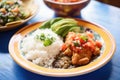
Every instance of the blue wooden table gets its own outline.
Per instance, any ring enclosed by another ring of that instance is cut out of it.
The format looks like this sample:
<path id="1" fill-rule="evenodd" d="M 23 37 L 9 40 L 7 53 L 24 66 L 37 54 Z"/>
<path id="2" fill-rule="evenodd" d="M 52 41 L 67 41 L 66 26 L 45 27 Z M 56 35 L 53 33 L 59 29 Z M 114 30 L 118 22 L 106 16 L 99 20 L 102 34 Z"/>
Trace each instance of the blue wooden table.
<path id="1" fill-rule="evenodd" d="M 57 80 L 78 80 L 120 80 L 120 9 L 112 6 L 108 5 L 95 1 L 91 1 L 89 5 L 83 10 L 82 9 L 81 15 L 79 18 L 92 22 L 99 24 L 103 26 L 109 30 L 114 37 L 116 41 L 116 47 L 117 45 L 116 51 L 111 61 L 106 64 L 106 65 L 99 69 L 95 71 L 84 75 L 73 77 L 62 78 L 48 77 L 36 74 L 35 74 L 24 69 L 14 62 L 10 55 L 8 51 L 8 45 L 9 41 L 13 34 L 21 28 L 29 24 L 31 24 L 35 22 L 47 20 L 52 18 L 55 17 L 54 12 L 45 6 L 42 0 L 36 0 L 40 7 L 38 14 L 32 19 L 26 23 L 22 25 L 15 29 L 8 31 L 4 32 L 0 32 L 0 80 Z"/>

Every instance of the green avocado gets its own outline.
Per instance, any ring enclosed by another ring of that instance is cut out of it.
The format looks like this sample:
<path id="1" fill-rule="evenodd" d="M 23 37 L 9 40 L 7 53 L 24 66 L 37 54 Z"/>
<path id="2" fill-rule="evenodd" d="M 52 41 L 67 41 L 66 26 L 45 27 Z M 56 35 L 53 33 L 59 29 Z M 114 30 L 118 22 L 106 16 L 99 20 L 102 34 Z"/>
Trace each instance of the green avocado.
<path id="1" fill-rule="evenodd" d="M 51 19 L 50 23 L 51 25 L 55 23 L 56 22 L 57 22 L 63 19 L 62 17 L 58 17 L 58 18 Z"/>
<path id="2" fill-rule="evenodd" d="M 76 26 L 72 26 L 68 28 L 63 32 L 61 36 L 64 37 L 69 33 L 67 32 L 72 32 L 72 31 L 75 32 L 75 28 L 76 29 L 80 28 L 79 27 L 75 25 Z M 74 28 L 74 31 L 73 30 Z M 77 31 L 77 30 L 76 30 L 76 31 Z"/>
<path id="3" fill-rule="evenodd" d="M 50 22 L 51 20 L 48 21 L 44 22 L 43 22 L 39 28 L 40 29 L 50 28 L 51 24 L 50 26 Z"/>
<path id="4" fill-rule="evenodd" d="M 59 18 L 55 18 L 45 22 L 41 25 L 40 29 L 44 28 L 42 29 L 46 28 L 50 28 L 52 31 L 61 36 L 64 37 L 69 33 L 67 32 L 73 32 L 71 31 L 75 32 L 79 32 L 83 31 L 81 27 L 79 27 L 76 20 L 69 18 L 65 18 L 57 17 Z"/>
<path id="5" fill-rule="evenodd" d="M 80 27 L 78 26 L 74 27 L 73 27 L 69 29 L 70 33 L 71 31 L 74 32 L 81 32 Z"/>
<path id="6" fill-rule="evenodd" d="M 74 24 L 66 24 L 64 25 L 63 25 L 55 30 L 54 32 L 58 34 L 58 35 L 62 35 L 64 32 L 64 31 L 68 30 L 72 27 L 77 26 Z"/>
<path id="7" fill-rule="evenodd" d="M 55 31 L 62 26 L 66 24 L 73 24 L 77 25 L 77 21 L 76 21 L 73 19 L 65 18 L 67 19 L 63 19 L 57 22 L 52 25 L 51 24 L 51 28 L 54 32 Z"/>
<path id="8" fill-rule="evenodd" d="M 64 18 L 59 17 L 57 18 L 55 18 L 45 22 L 43 22 L 39 28 L 41 29 L 50 28 L 52 24 L 53 24 L 58 21 L 62 20 Z"/>
<path id="9" fill-rule="evenodd" d="M 62 37 L 65 37 L 68 33 L 69 32 L 74 32 L 78 33 L 82 32 L 81 27 L 77 26 L 72 26 L 74 27 L 71 27 L 63 32 Z"/>

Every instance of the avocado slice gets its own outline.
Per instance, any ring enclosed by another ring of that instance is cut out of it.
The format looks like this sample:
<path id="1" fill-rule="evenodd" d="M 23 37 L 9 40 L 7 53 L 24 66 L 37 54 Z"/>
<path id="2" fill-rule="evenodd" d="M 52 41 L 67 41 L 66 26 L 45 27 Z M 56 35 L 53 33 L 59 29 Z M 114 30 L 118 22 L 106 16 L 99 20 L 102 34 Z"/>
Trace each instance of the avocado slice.
<path id="1" fill-rule="evenodd" d="M 63 19 L 62 17 L 58 17 L 58 18 L 51 19 L 50 23 L 51 25 L 55 23 L 56 22 L 57 22 Z"/>
<path id="2" fill-rule="evenodd" d="M 64 19 L 60 17 L 57 18 L 55 18 L 48 21 L 42 23 L 39 29 L 50 28 L 52 24 L 58 21 Z"/>
<path id="3" fill-rule="evenodd" d="M 50 26 L 50 22 L 51 20 L 48 21 L 44 22 L 43 22 L 39 28 L 40 29 L 50 28 L 51 24 Z"/>
<path id="4" fill-rule="evenodd" d="M 72 27 L 77 26 L 74 24 L 67 24 L 63 25 L 55 30 L 54 32 L 58 34 L 58 35 L 62 35 L 66 29 L 68 30 Z"/>
<path id="5" fill-rule="evenodd" d="M 61 35 L 63 37 L 65 37 L 68 33 L 69 32 L 70 32 L 74 29 L 78 29 L 79 27 L 75 25 L 76 26 L 72 26 L 68 28 L 65 30 L 64 31 Z"/>
<path id="6" fill-rule="evenodd" d="M 68 24 L 73 24 L 77 25 L 77 21 L 76 21 L 73 19 L 65 18 L 67 19 L 63 19 L 57 22 L 52 25 L 51 24 L 51 29 L 54 31 L 63 25 Z"/>
<path id="7" fill-rule="evenodd" d="M 73 31 L 74 32 L 81 32 L 81 28 L 78 26 L 74 27 L 73 27 L 69 29 L 69 32 Z"/>

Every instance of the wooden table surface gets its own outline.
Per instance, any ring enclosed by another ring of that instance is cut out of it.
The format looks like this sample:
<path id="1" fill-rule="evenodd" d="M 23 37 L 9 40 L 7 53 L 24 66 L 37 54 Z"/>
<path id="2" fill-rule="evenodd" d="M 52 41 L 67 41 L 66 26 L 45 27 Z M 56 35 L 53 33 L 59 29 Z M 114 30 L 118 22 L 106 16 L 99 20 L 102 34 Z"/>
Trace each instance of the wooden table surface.
<path id="1" fill-rule="evenodd" d="M 105 4 L 92 0 L 88 6 L 83 10 L 82 9 L 81 16 L 77 18 L 79 18 L 92 22 L 96 23 L 103 26 L 109 31 L 111 32 L 111 33 L 114 37 L 116 41 L 116 51 L 111 61 L 106 64 L 106 65 L 99 69 L 93 72 L 83 75 L 74 77 L 58 78 L 52 77 L 48 77 L 36 74 L 28 71 L 24 69 L 14 62 L 10 55 L 8 51 L 8 45 L 9 41 L 13 34 L 21 28 L 29 24 L 31 24 L 35 22 L 47 20 L 55 17 L 54 12 L 47 7 L 46 7 L 42 1 L 43 0 L 36 0 L 40 7 L 38 14 L 32 19 L 26 23 L 22 25 L 15 29 L 8 31 L 4 32 L 0 32 L 0 80 L 57 80 L 78 80 L 120 80 L 120 27 L 120 9 L 109 5 Z"/>

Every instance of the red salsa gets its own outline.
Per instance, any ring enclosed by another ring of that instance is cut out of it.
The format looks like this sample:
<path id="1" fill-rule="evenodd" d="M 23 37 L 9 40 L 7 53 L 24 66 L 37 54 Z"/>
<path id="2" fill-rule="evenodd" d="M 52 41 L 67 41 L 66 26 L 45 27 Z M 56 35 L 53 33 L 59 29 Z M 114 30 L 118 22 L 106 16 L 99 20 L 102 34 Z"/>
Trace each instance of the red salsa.
<path id="1" fill-rule="evenodd" d="M 88 31 L 84 33 L 79 33 L 69 32 L 67 36 L 66 35 L 65 43 L 62 45 L 61 50 L 64 54 L 71 57 L 72 59 L 72 64 L 78 65 L 82 65 L 86 64 L 90 62 L 92 56 L 97 56 L 101 53 L 100 52 L 102 45 L 101 41 L 97 40 L 96 39 L 95 41 L 94 34 Z"/>

